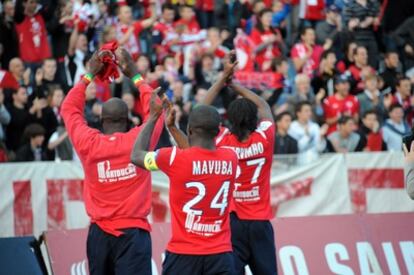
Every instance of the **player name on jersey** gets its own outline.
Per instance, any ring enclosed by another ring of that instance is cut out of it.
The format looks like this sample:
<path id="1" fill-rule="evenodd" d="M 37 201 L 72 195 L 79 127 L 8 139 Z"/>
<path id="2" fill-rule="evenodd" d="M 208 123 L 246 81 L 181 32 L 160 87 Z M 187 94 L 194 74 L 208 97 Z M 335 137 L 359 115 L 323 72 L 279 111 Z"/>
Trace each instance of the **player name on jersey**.
<path id="1" fill-rule="evenodd" d="M 233 172 L 231 161 L 209 160 L 201 160 L 197 161 L 193 161 L 192 164 L 193 168 L 192 169 L 192 174 L 195 175 L 232 175 L 232 170 Z"/>
<path id="2" fill-rule="evenodd" d="M 253 157 L 264 153 L 264 147 L 261 141 L 256 143 L 252 143 L 249 147 L 244 147 L 246 148 L 240 147 L 224 146 L 222 147 L 230 148 L 234 150 L 238 156 L 238 160 L 251 158 Z"/>

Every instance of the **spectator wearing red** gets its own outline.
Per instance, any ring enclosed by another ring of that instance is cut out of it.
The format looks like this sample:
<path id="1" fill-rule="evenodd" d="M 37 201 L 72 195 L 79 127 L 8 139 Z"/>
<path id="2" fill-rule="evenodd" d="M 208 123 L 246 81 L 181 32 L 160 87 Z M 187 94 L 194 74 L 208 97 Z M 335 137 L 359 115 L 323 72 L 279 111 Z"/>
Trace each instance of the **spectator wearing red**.
<path id="1" fill-rule="evenodd" d="M 340 117 L 345 116 L 350 116 L 356 121 L 358 121 L 359 115 L 359 104 L 358 99 L 354 96 L 349 94 L 350 86 L 348 77 L 344 75 L 340 75 L 335 80 L 335 94 L 326 98 L 323 103 L 324 114 L 326 123 L 329 125 L 328 134 L 333 133 L 337 128 L 337 124 Z"/>
<path id="2" fill-rule="evenodd" d="M 386 143 L 383 140 L 382 133 L 380 127 L 380 123 L 379 123 L 377 114 L 375 110 L 367 110 L 362 116 L 362 123 L 360 127 L 358 132 L 363 140 L 363 144 L 365 144 L 363 151 L 374 152 L 382 151 L 386 151 L 387 149 Z"/>
<path id="3" fill-rule="evenodd" d="M 315 32 L 313 28 L 309 27 L 304 27 L 301 33 L 301 42 L 296 44 L 292 48 L 291 53 L 291 57 L 293 61 L 297 73 L 303 73 L 311 77 L 313 76 L 313 72 L 318 69 L 321 56 L 323 52 L 323 48 L 320 46 L 315 44 Z"/>
<path id="4" fill-rule="evenodd" d="M 214 65 L 217 69 L 221 67 L 221 61 L 225 56 L 227 52 L 228 54 L 229 49 L 228 49 L 222 45 L 222 40 L 220 36 L 220 32 L 218 28 L 213 27 L 207 30 L 207 37 L 206 41 L 203 42 L 201 46 L 201 54 L 208 53 L 210 53 L 214 55 Z"/>
<path id="5" fill-rule="evenodd" d="M 352 85 L 351 92 L 354 96 L 360 93 L 364 90 L 364 83 L 363 78 L 371 74 L 376 74 L 376 70 L 369 66 L 368 61 L 368 56 L 367 49 L 363 46 L 358 46 L 354 49 L 353 56 L 354 60 L 354 64 L 350 65 L 349 70 L 351 74 L 352 78 Z"/>
<path id="6" fill-rule="evenodd" d="M 175 9 L 173 5 L 166 3 L 162 4 L 162 9 L 161 18 L 154 25 L 152 29 L 152 34 L 153 42 L 156 46 L 157 60 L 160 61 L 167 55 L 172 53 L 170 47 L 176 43 L 176 40 L 167 40 L 168 34 L 175 32 L 173 24 L 175 16 Z"/>
<path id="7" fill-rule="evenodd" d="M 271 107 L 278 102 L 283 104 L 286 99 L 292 92 L 292 84 L 290 79 L 288 76 L 288 62 L 286 58 L 281 56 L 282 57 L 275 58 L 272 62 L 272 69 L 274 72 L 272 89 L 273 89 L 272 95 L 268 98 L 267 102 Z M 282 102 L 279 101 L 279 98 L 281 98 Z"/>
<path id="8" fill-rule="evenodd" d="M 17 57 L 10 60 L 9 67 L 9 71 L 14 78 L 18 85 L 28 85 L 29 81 L 28 74 L 30 74 L 30 70 L 26 70 L 26 72 L 25 73 L 25 68 L 23 62 L 20 58 Z"/>
<path id="9" fill-rule="evenodd" d="M 273 59 L 281 55 L 281 48 L 283 41 L 282 35 L 279 30 L 271 26 L 272 16 L 272 11 L 269 9 L 263 9 L 259 14 L 258 21 L 255 28 L 251 32 L 250 36 L 255 45 L 254 51 L 256 55 L 256 66 L 259 71 L 271 71 L 271 64 Z"/>
<path id="10" fill-rule="evenodd" d="M 140 52 L 139 40 L 138 38 L 140 34 L 143 30 L 152 26 L 155 22 L 156 18 L 156 14 L 153 8 L 153 11 L 150 18 L 138 21 L 133 21 L 131 6 L 123 5 L 119 7 L 118 14 L 118 18 L 119 22 L 116 26 L 117 39 L 120 45 L 127 49 L 134 59 L 136 60 Z M 154 4 L 152 3 L 153 7 L 154 7 Z"/>
<path id="11" fill-rule="evenodd" d="M 16 79 L 9 71 L 1 70 L 0 71 L 0 88 L 8 89 L 12 89 L 17 90 L 19 86 L 19 84 Z"/>
<path id="12" fill-rule="evenodd" d="M 344 54 L 344 58 L 339 61 L 337 65 L 337 67 L 340 73 L 345 73 L 354 62 L 354 52 L 358 45 L 354 42 L 351 41 L 346 45 Z"/>
<path id="13" fill-rule="evenodd" d="M 300 0 L 299 3 L 299 18 L 303 20 L 302 24 L 305 25 L 310 25 L 314 27 L 316 26 L 316 23 L 324 19 L 325 19 L 325 1 L 323 0 L 311 0 L 313 1 L 305 0 Z"/>
<path id="14" fill-rule="evenodd" d="M 196 34 L 200 31 L 200 27 L 196 19 L 194 9 L 192 6 L 188 5 L 185 5 L 181 6 L 179 11 L 180 15 L 180 19 L 175 22 L 174 23 L 174 27 L 179 26 L 183 27 L 184 28 L 183 33 L 186 34 Z"/>
<path id="15" fill-rule="evenodd" d="M 414 116 L 414 98 L 412 95 L 412 85 L 410 79 L 406 77 L 402 77 L 397 80 L 396 89 L 396 91 L 394 95 L 392 100 L 392 104 L 397 104 L 401 105 L 404 111 L 404 115 L 408 124 L 408 125 L 412 125 L 413 120 Z"/>
<path id="16" fill-rule="evenodd" d="M 19 47 L 20 56 L 25 63 L 30 64 L 39 64 L 46 58 L 50 57 L 51 53 L 47 37 L 48 35 L 46 27 L 45 20 L 52 17 L 52 12 L 54 11 L 54 7 L 43 6 L 39 12 L 38 9 L 38 0 L 17 0 L 15 14 L 16 30 L 19 36 Z M 49 3 L 53 3 L 56 1 L 52 1 Z"/>
<path id="17" fill-rule="evenodd" d="M 207 29 L 215 25 L 215 18 L 214 14 L 215 6 L 215 0 L 198 0 L 196 1 L 196 5 L 198 12 L 199 16 L 199 20 L 203 29 Z"/>

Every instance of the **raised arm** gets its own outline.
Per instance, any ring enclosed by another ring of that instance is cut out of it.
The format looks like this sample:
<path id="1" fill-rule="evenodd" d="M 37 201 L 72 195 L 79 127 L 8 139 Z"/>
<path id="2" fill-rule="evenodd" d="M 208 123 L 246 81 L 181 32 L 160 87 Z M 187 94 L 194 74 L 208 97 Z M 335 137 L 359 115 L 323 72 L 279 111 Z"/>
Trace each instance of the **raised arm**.
<path id="1" fill-rule="evenodd" d="M 88 144 L 91 140 L 94 134 L 98 133 L 98 131 L 87 126 L 84 116 L 85 98 L 85 91 L 94 76 L 101 70 L 103 65 L 99 60 L 96 52 L 90 61 L 90 73 L 87 73 L 69 92 L 62 105 L 61 112 L 69 136 L 75 148 L 78 152 L 83 151 L 87 151 L 89 147 Z"/>
<path id="2" fill-rule="evenodd" d="M 189 148 L 190 146 L 187 136 L 179 129 L 175 123 L 176 117 L 176 112 L 174 108 L 170 105 L 167 111 L 167 117 L 165 123 L 168 130 L 170 134 L 173 138 L 177 146 L 181 149 Z"/>
<path id="3" fill-rule="evenodd" d="M 259 121 L 260 120 L 265 119 L 269 120 L 274 121 L 273 115 L 271 109 L 269 105 L 264 99 L 248 89 L 238 84 L 231 83 L 230 86 L 235 92 L 241 96 L 250 100 L 257 106 L 258 110 Z"/>
<path id="4" fill-rule="evenodd" d="M 211 105 L 214 100 L 217 96 L 226 83 L 232 78 L 234 71 L 234 70 L 238 63 L 237 61 L 233 62 L 230 61 L 235 59 L 235 51 L 233 50 L 227 54 L 223 61 L 224 69 L 222 74 L 216 82 L 211 86 L 202 102 L 202 104 L 209 105 Z"/>
<path id="5" fill-rule="evenodd" d="M 150 115 L 148 120 L 143 128 L 139 134 L 131 153 L 131 162 L 136 165 L 144 169 L 148 169 L 145 164 L 145 159 L 149 149 L 150 145 L 151 137 L 154 131 L 157 121 L 161 115 L 163 109 L 162 102 L 157 99 L 157 95 L 156 91 L 151 93 L 150 102 Z"/>

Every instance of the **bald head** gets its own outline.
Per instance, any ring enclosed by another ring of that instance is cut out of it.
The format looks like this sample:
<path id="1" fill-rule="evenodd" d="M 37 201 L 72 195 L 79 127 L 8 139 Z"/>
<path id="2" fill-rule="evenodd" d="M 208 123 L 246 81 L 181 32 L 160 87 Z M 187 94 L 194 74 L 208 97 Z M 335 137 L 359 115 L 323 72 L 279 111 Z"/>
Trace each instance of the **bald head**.
<path id="1" fill-rule="evenodd" d="M 213 139 L 219 132 L 220 120 L 221 122 L 220 115 L 214 107 L 205 105 L 200 105 L 191 111 L 189 118 L 188 127 L 189 131 L 196 133 L 198 136 L 206 138 Z"/>
<path id="2" fill-rule="evenodd" d="M 102 120 L 105 121 L 120 122 L 128 118 L 128 108 L 125 102 L 122 100 L 118 98 L 111 98 L 103 104 L 102 109 Z"/>
<path id="3" fill-rule="evenodd" d="M 12 58 L 9 63 L 9 70 L 12 74 L 16 76 L 20 76 L 24 71 L 24 66 L 23 61 L 19 58 L 15 57 L 17 58 Z"/>

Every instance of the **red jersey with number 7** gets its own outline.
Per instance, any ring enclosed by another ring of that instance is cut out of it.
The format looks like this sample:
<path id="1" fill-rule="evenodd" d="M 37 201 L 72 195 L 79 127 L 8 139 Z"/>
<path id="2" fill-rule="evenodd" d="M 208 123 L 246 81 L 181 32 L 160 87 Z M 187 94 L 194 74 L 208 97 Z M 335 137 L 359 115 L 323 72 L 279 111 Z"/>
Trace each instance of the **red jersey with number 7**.
<path id="1" fill-rule="evenodd" d="M 221 148 L 214 150 L 209 150 L 198 147 L 192 147 L 183 150 L 175 147 L 161 149 L 157 151 L 156 162 L 159 169 L 168 175 L 170 182 L 169 200 L 171 209 L 172 236 L 167 246 L 168 251 L 179 254 L 202 255 L 207 255 L 228 252 L 232 251 L 230 227 L 229 222 L 229 209 L 228 205 L 230 201 L 237 169 L 237 156 L 232 150 Z"/>
<path id="2" fill-rule="evenodd" d="M 273 158 L 273 150 L 275 134 L 274 122 L 268 120 L 264 120 L 259 123 L 257 128 L 249 137 L 246 141 L 240 142 L 227 128 L 223 128 L 217 138 L 216 143 L 218 147 L 232 148 L 237 154 L 239 161 L 239 169 L 233 193 L 233 201 L 229 210 L 235 212 L 240 219 L 249 220 L 268 220 L 272 218 L 272 214 L 270 202 L 270 181 L 271 169 Z"/>

